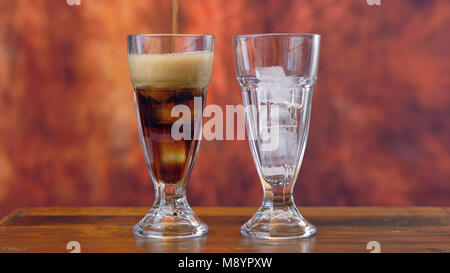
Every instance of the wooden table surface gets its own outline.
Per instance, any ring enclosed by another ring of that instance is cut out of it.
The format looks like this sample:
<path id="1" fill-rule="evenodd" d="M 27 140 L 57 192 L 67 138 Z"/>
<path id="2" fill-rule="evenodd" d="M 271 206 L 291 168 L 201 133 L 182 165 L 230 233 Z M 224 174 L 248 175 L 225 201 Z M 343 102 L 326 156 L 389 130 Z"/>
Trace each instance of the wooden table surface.
<path id="1" fill-rule="evenodd" d="M 0 220 L 0 252 L 71 252 L 66 247 L 71 240 L 80 243 L 81 252 L 371 252 L 366 248 L 369 241 L 379 242 L 381 252 L 450 252 L 450 208 L 428 207 L 304 207 L 300 209 L 304 216 L 317 226 L 318 231 L 315 237 L 308 239 L 273 241 L 248 239 L 241 237 L 239 227 L 255 212 L 256 208 L 232 207 L 203 207 L 193 208 L 196 212 L 210 227 L 208 236 L 195 239 L 165 240 L 144 239 L 133 236 L 132 226 L 149 210 L 145 208 L 117 207 L 85 207 L 81 208 L 26 208 L 17 210 Z"/>

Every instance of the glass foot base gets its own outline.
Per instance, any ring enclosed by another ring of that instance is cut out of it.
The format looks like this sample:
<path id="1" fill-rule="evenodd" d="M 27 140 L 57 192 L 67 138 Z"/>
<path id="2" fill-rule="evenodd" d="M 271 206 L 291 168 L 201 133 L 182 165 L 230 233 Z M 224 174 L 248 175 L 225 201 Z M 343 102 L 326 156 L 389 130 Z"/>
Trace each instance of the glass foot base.
<path id="1" fill-rule="evenodd" d="M 192 210 L 163 211 L 160 209 L 153 210 L 153 208 L 146 216 L 133 227 L 133 232 L 139 236 L 149 238 L 190 238 L 204 236 L 208 231 L 208 226 L 196 216 Z"/>
<path id="2" fill-rule="evenodd" d="M 271 208 L 260 208 L 258 211 L 248 222 L 241 226 L 241 234 L 246 237 L 257 239 L 289 239 L 306 238 L 314 236 L 316 232 L 316 227 L 305 219 L 294 206 L 279 209 Z"/>

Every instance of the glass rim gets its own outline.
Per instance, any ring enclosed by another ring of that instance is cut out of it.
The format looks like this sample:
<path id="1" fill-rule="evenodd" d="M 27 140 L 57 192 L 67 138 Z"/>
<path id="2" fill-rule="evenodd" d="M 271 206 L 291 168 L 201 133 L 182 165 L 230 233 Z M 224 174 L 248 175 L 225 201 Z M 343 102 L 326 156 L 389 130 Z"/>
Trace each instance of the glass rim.
<path id="1" fill-rule="evenodd" d="M 171 34 L 167 33 L 167 34 L 162 33 L 160 34 L 128 34 L 127 37 L 129 38 L 148 37 L 155 37 L 153 38 L 162 37 L 179 37 L 184 38 L 182 37 L 189 38 L 215 38 L 215 36 L 210 34 Z"/>
<path id="2" fill-rule="evenodd" d="M 320 38 L 321 36 L 320 34 L 310 33 L 265 33 L 263 34 L 244 34 L 234 35 L 233 38 L 236 39 L 258 38 L 268 38 L 272 36 L 273 37 L 291 37 L 295 38 L 310 37 L 315 37 Z"/>

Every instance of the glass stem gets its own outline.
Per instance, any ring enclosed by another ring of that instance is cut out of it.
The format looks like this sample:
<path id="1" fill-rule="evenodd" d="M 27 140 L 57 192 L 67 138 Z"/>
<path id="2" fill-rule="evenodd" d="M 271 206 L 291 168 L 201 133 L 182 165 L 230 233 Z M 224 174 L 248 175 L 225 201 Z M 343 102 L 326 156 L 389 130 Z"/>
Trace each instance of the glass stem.
<path id="1" fill-rule="evenodd" d="M 174 216 L 176 216 L 180 210 L 184 210 L 188 208 L 185 192 L 185 188 L 180 186 L 176 184 L 169 184 L 159 183 L 159 186 L 155 201 L 155 206 L 162 210 L 167 214 L 168 213 Z"/>
<path id="2" fill-rule="evenodd" d="M 267 208 L 277 209 L 281 209 L 295 205 L 293 200 L 292 193 L 292 189 L 291 184 L 279 183 L 281 184 L 272 185 L 265 182 L 264 185 L 264 196 L 263 203 L 262 207 Z"/>

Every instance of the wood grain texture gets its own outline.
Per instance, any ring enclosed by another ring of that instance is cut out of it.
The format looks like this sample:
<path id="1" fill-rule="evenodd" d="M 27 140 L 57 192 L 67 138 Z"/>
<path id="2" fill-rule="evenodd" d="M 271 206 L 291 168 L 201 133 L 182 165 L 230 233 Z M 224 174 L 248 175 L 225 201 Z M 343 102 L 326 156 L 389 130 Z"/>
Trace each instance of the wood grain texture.
<path id="1" fill-rule="evenodd" d="M 318 226 L 318 233 L 313 239 L 280 241 L 251 240 L 241 237 L 239 228 L 254 212 L 256 208 L 240 207 L 201 207 L 195 208 L 196 213 L 209 225 L 210 229 L 208 236 L 196 239 L 168 240 L 145 239 L 134 237 L 131 228 L 146 212 L 148 208 L 120 207 L 83 207 L 79 208 L 27 208 L 16 210 L 0 221 L 0 252 L 69 252 L 65 245 L 70 241 L 78 241 L 81 245 L 81 252 L 370 252 L 366 248 L 368 241 L 378 241 L 381 245 L 381 252 L 450 252 L 450 216 L 447 208 L 429 207 L 306 207 L 301 209 L 305 217 Z"/>

